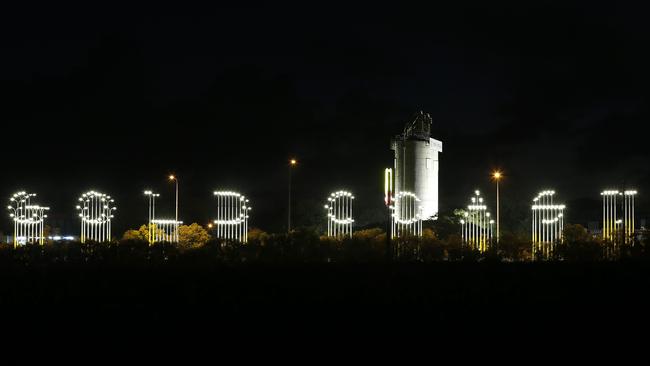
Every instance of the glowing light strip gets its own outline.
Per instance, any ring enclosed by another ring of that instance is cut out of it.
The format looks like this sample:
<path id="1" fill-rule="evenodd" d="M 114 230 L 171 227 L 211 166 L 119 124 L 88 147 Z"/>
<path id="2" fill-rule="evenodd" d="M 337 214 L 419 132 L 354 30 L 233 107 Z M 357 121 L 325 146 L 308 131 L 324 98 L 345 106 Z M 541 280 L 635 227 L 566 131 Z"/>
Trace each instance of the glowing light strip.
<path id="1" fill-rule="evenodd" d="M 393 172 L 391 168 L 386 168 L 385 170 L 384 181 L 384 191 L 385 195 L 384 199 L 387 206 L 390 205 L 392 197 L 393 187 Z"/>

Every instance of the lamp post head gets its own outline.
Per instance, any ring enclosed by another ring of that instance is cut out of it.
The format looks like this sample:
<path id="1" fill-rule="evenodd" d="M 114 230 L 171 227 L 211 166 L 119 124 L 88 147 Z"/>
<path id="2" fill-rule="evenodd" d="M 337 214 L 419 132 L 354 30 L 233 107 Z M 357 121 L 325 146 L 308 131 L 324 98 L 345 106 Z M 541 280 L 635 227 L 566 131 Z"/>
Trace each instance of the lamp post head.
<path id="1" fill-rule="evenodd" d="M 297 165 L 297 160 L 295 159 L 290 159 L 289 164 L 290 162 L 290 166 L 294 166 Z"/>
<path id="2" fill-rule="evenodd" d="M 169 180 L 176 180 L 175 174 L 174 176 L 173 174 L 168 176 Z"/>
<path id="3" fill-rule="evenodd" d="M 493 171 L 492 177 L 497 181 L 501 179 L 502 177 L 502 173 L 499 171 L 495 171 L 494 173 Z"/>

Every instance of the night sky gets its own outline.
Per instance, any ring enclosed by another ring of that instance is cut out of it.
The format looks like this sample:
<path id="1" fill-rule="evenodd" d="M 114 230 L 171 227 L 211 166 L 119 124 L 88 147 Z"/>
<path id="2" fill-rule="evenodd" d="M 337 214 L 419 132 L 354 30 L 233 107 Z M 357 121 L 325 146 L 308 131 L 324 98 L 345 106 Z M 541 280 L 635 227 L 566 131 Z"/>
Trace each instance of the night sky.
<path id="1" fill-rule="evenodd" d="M 432 114 L 434 138 L 444 141 L 444 151 L 440 157 L 441 210 L 448 211 L 465 205 L 474 188 L 483 190 L 493 206 L 494 196 L 488 173 L 497 167 L 504 171 L 502 206 L 512 229 L 528 217 L 528 202 L 542 189 L 553 188 L 569 208 L 567 220 L 583 224 L 600 218 L 599 191 L 611 187 L 639 189 L 638 214 L 647 216 L 650 193 L 649 149 L 645 125 L 649 122 L 650 66 L 647 12 L 639 9 L 560 2 L 555 6 L 496 5 L 418 8 L 333 6 L 189 9 L 60 7 L 45 9 L 4 8 L 0 13 L 0 135 L 3 141 L 1 198 L 22 189 L 39 193 L 39 204 L 52 206 L 52 220 L 67 220 L 69 234 L 79 234 L 74 208 L 78 195 L 92 188 L 115 196 L 118 208 L 114 235 L 146 223 L 147 202 L 141 191 L 148 187 L 162 194 L 157 206 L 159 216 L 173 216 L 173 185 L 165 180 L 170 172 L 180 177 L 180 217 L 186 222 L 207 223 L 215 209 L 211 191 L 231 188 L 249 196 L 252 204 L 251 225 L 270 231 L 282 231 L 286 224 L 288 158 L 295 157 L 300 163 L 293 176 L 295 224 L 324 223 L 324 198 L 331 192 L 343 188 L 355 192 L 357 223 L 366 225 L 383 221 L 383 169 L 392 163 L 389 141 L 419 109 Z M 11 225 L 7 214 L 0 228 L 7 233 Z"/>

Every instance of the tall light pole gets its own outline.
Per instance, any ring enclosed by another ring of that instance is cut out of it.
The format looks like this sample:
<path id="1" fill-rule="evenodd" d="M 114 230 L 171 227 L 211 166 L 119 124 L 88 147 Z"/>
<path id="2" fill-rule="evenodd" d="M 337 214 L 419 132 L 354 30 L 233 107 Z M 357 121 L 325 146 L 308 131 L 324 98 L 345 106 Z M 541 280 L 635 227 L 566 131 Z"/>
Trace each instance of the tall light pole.
<path id="1" fill-rule="evenodd" d="M 108 195 L 94 191 L 85 192 L 78 200 L 80 204 L 75 207 L 80 211 L 79 216 L 81 220 L 81 242 L 84 243 L 88 240 L 98 242 L 102 242 L 111 241 L 111 222 L 114 217 L 113 213 L 117 208 L 113 206 L 114 200 Z"/>
<path id="2" fill-rule="evenodd" d="M 499 182 L 500 180 L 503 176 L 501 172 L 499 171 L 495 171 L 492 176 L 496 183 L 496 239 L 497 243 L 499 242 L 500 234 L 500 207 L 499 186 Z"/>
<path id="3" fill-rule="evenodd" d="M 179 186 L 178 178 L 174 175 L 173 174 L 169 176 L 169 180 L 175 182 L 175 221 L 178 221 L 178 197 L 179 191 L 178 184 Z"/>
<path id="4" fill-rule="evenodd" d="M 151 245 L 153 242 L 153 230 L 154 232 L 153 222 L 155 219 L 155 198 L 159 197 L 160 195 L 161 194 L 154 193 L 150 190 L 145 190 L 143 193 L 149 197 L 149 211 L 148 230 L 149 236 L 148 240 Z"/>
<path id="5" fill-rule="evenodd" d="M 44 207 L 37 205 L 31 204 L 31 198 L 37 195 L 34 193 L 26 193 L 25 191 L 14 194 L 10 199 L 11 204 L 7 207 L 10 211 L 10 216 L 14 223 L 13 245 L 15 249 L 19 243 L 23 244 L 36 243 L 44 245 L 44 221 L 47 216 L 45 212 L 49 210 L 49 207 Z"/>
<path id="6" fill-rule="evenodd" d="M 328 237 L 333 237 L 339 239 L 346 236 L 348 237 L 352 237 L 352 226 L 354 222 L 352 211 L 354 197 L 351 192 L 343 191 L 338 191 L 331 194 L 327 199 L 328 203 L 324 206 L 327 211 L 327 215 L 328 229 L 327 233 Z"/>
<path id="7" fill-rule="evenodd" d="M 289 171 L 288 192 L 288 233 L 292 232 L 291 231 L 291 180 L 292 172 L 293 168 L 297 165 L 297 160 L 295 159 L 290 159 L 289 164 Z"/>

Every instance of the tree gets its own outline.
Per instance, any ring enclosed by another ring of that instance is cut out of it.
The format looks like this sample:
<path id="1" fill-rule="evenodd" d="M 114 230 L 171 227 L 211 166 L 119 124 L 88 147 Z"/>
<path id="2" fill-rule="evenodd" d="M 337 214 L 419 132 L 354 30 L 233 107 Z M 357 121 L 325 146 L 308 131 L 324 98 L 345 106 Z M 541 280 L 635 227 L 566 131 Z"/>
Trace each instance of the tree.
<path id="1" fill-rule="evenodd" d="M 131 240 L 144 241 L 148 241 L 149 233 L 149 229 L 148 231 L 147 225 L 143 225 L 137 230 L 127 230 L 123 235 L 122 240 Z"/>
<path id="2" fill-rule="evenodd" d="M 580 225 L 566 224 L 563 233 L 564 237 L 564 241 L 562 245 L 557 245 L 556 254 L 557 257 L 572 261 L 597 261 L 603 259 L 603 246 L 601 242 L 590 235 L 586 229 Z"/>
<path id="3" fill-rule="evenodd" d="M 587 229 L 582 226 L 578 224 L 567 224 L 564 228 L 563 233 L 563 237 L 565 241 L 570 243 L 575 242 L 585 242 L 590 241 L 591 237 Z"/>
<path id="4" fill-rule="evenodd" d="M 189 249 L 202 247 L 204 245 L 210 240 L 210 236 L 206 230 L 200 225 L 196 223 L 192 223 L 191 225 L 182 225 L 178 228 L 179 244 L 179 249 Z"/>
<path id="5" fill-rule="evenodd" d="M 423 224 L 425 227 L 423 231 L 423 236 L 428 228 L 432 229 L 435 234 L 436 238 L 441 239 L 445 239 L 449 236 L 461 232 L 461 227 L 459 221 L 461 217 L 461 211 L 456 212 L 447 214 L 439 214 L 436 220 L 424 222 Z"/>
<path id="6" fill-rule="evenodd" d="M 530 253 L 532 253 L 532 243 L 527 233 L 515 233 L 508 231 L 502 231 L 498 245 L 498 249 L 501 255 L 508 260 L 516 261 L 530 259 Z"/>
<path id="7" fill-rule="evenodd" d="M 265 245 L 269 238 L 270 237 L 268 233 L 258 228 L 250 228 L 248 231 L 248 241 L 257 243 L 260 245 Z"/>

